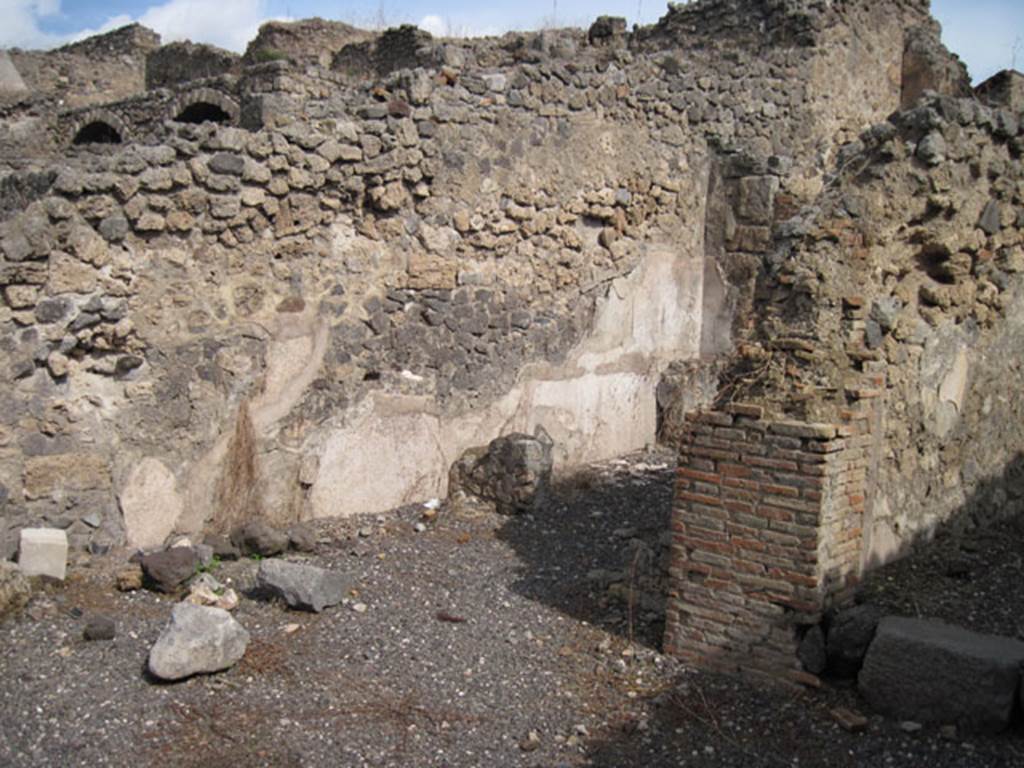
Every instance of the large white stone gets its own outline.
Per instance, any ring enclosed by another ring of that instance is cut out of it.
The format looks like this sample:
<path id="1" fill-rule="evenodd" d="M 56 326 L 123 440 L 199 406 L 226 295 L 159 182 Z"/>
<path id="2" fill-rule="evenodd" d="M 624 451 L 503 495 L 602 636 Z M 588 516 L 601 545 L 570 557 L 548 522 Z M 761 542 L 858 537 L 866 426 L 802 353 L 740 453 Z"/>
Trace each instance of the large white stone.
<path id="1" fill-rule="evenodd" d="M 37 528 L 33 529 L 27 528 L 21 531 L 19 554 L 19 565 L 23 573 L 28 576 L 43 575 L 63 580 L 66 574 L 68 543 L 66 532 L 58 529 Z"/>
<path id="2" fill-rule="evenodd" d="M 183 503 L 174 474 L 159 460 L 146 457 L 133 468 L 119 497 L 124 519 L 127 541 L 130 546 L 146 549 L 160 546 L 173 531 L 182 513 Z"/>
<path id="3" fill-rule="evenodd" d="M 25 92 L 27 88 L 24 81 L 6 50 L 0 50 L 0 92 L 11 93 L 18 93 Z"/>

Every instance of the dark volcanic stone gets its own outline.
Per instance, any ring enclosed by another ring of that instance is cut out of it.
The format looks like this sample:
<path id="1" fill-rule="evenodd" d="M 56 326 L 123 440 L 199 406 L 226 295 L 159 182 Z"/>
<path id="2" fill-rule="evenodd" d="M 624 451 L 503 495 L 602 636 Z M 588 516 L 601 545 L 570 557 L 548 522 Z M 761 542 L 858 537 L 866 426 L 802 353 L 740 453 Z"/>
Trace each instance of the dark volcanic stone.
<path id="1" fill-rule="evenodd" d="M 114 620 L 107 616 L 95 616 L 89 620 L 83 631 L 83 638 L 88 641 L 111 640 L 116 636 L 116 624 Z"/>
<path id="2" fill-rule="evenodd" d="M 262 521 L 253 521 L 236 528 L 231 535 L 231 541 L 244 555 L 256 555 L 264 557 L 271 557 L 283 553 L 288 547 L 289 539 L 287 534 Z"/>
<path id="3" fill-rule="evenodd" d="M 142 567 L 146 584 L 153 589 L 166 593 L 173 593 L 194 574 L 199 562 L 199 558 L 191 547 L 175 547 L 168 550 L 143 556 L 139 559 L 139 563 Z"/>
<path id="4" fill-rule="evenodd" d="M 229 153 L 221 153 L 215 155 L 210 159 L 208 164 L 210 169 L 213 173 L 241 176 L 245 167 L 245 161 L 241 156 Z"/>
<path id="5" fill-rule="evenodd" d="M 288 529 L 289 545 L 291 549 L 300 552 L 311 552 L 315 551 L 317 540 L 316 530 L 309 523 L 298 523 L 293 525 Z"/>
<path id="6" fill-rule="evenodd" d="M 213 534 L 209 534 L 204 539 L 204 544 L 212 548 L 213 552 L 213 557 L 223 561 L 230 561 L 237 560 L 241 554 L 238 548 L 226 537 Z"/>
<path id="7" fill-rule="evenodd" d="M 808 629 L 803 638 L 798 649 L 798 657 L 806 671 L 817 676 L 825 671 L 827 664 L 827 658 L 825 637 L 820 625 L 814 625 Z"/>
<path id="8" fill-rule="evenodd" d="M 829 665 L 832 673 L 842 677 L 855 677 L 860 668 L 882 614 L 876 606 L 860 605 L 841 612 L 833 620 L 827 633 L 827 649 Z"/>

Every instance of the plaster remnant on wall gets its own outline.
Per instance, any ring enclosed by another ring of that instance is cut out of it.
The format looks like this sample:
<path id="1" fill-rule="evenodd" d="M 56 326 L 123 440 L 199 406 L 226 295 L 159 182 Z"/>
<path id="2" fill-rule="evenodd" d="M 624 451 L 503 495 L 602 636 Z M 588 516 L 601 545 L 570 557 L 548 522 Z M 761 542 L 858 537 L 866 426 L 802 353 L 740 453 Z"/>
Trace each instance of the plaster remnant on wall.
<path id="1" fill-rule="evenodd" d="M 159 547 L 175 529 L 183 510 L 183 502 L 174 473 L 162 462 L 152 457 L 146 457 L 136 464 L 129 474 L 119 495 L 120 506 L 124 517 L 125 535 L 129 546 L 144 549 Z"/>

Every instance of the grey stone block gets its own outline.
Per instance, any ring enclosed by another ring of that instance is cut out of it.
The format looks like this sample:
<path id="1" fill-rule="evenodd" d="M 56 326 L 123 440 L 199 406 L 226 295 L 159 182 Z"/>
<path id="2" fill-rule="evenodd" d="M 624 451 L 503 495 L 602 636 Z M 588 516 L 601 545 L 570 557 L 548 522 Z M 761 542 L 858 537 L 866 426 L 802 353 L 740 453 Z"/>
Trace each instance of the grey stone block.
<path id="1" fill-rule="evenodd" d="M 257 589 L 265 595 L 283 599 L 290 608 L 320 612 L 326 608 L 340 603 L 351 586 L 350 579 L 345 575 L 316 567 L 298 564 L 280 560 L 267 560 L 261 562 L 257 576 Z"/>
<path id="2" fill-rule="evenodd" d="M 1002 637 L 979 634 L 935 620 L 886 617 L 879 624 L 859 677 L 859 688 L 872 707 L 891 716 L 906 720 L 956 725 L 971 731 L 997 732 L 1009 725 L 1024 663 L 1024 642 Z"/>

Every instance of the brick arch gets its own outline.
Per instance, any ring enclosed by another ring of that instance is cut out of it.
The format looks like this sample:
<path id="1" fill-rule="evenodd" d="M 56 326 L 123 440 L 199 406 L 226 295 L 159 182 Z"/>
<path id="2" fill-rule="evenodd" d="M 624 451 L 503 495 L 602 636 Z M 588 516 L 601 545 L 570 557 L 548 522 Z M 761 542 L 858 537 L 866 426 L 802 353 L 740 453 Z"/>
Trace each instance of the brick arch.
<path id="1" fill-rule="evenodd" d="M 182 94 L 172 102 L 170 110 L 169 119 L 178 121 L 191 110 L 193 116 L 201 117 L 205 113 L 211 114 L 209 118 L 216 122 L 222 122 L 234 125 L 238 123 L 240 115 L 240 108 L 238 102 L 221 92 L 210 88 L 198 88 Z M 183 122 L 202 122 L 198 119 L 187 119 Z M 218 113 L 224 117 L 217 119 Z"/>
<path id="2" fill-rule="evenodd" d="M 96 135 L 96 143 L 124 143 L 130 139 L 130 132 L 127 125 L 121 117 L 108 109 L 91 109 L 79 115 L 73 124 L 71 134 L 71 144 L 77 144 L 94 143 L 90 136 Z"/>

